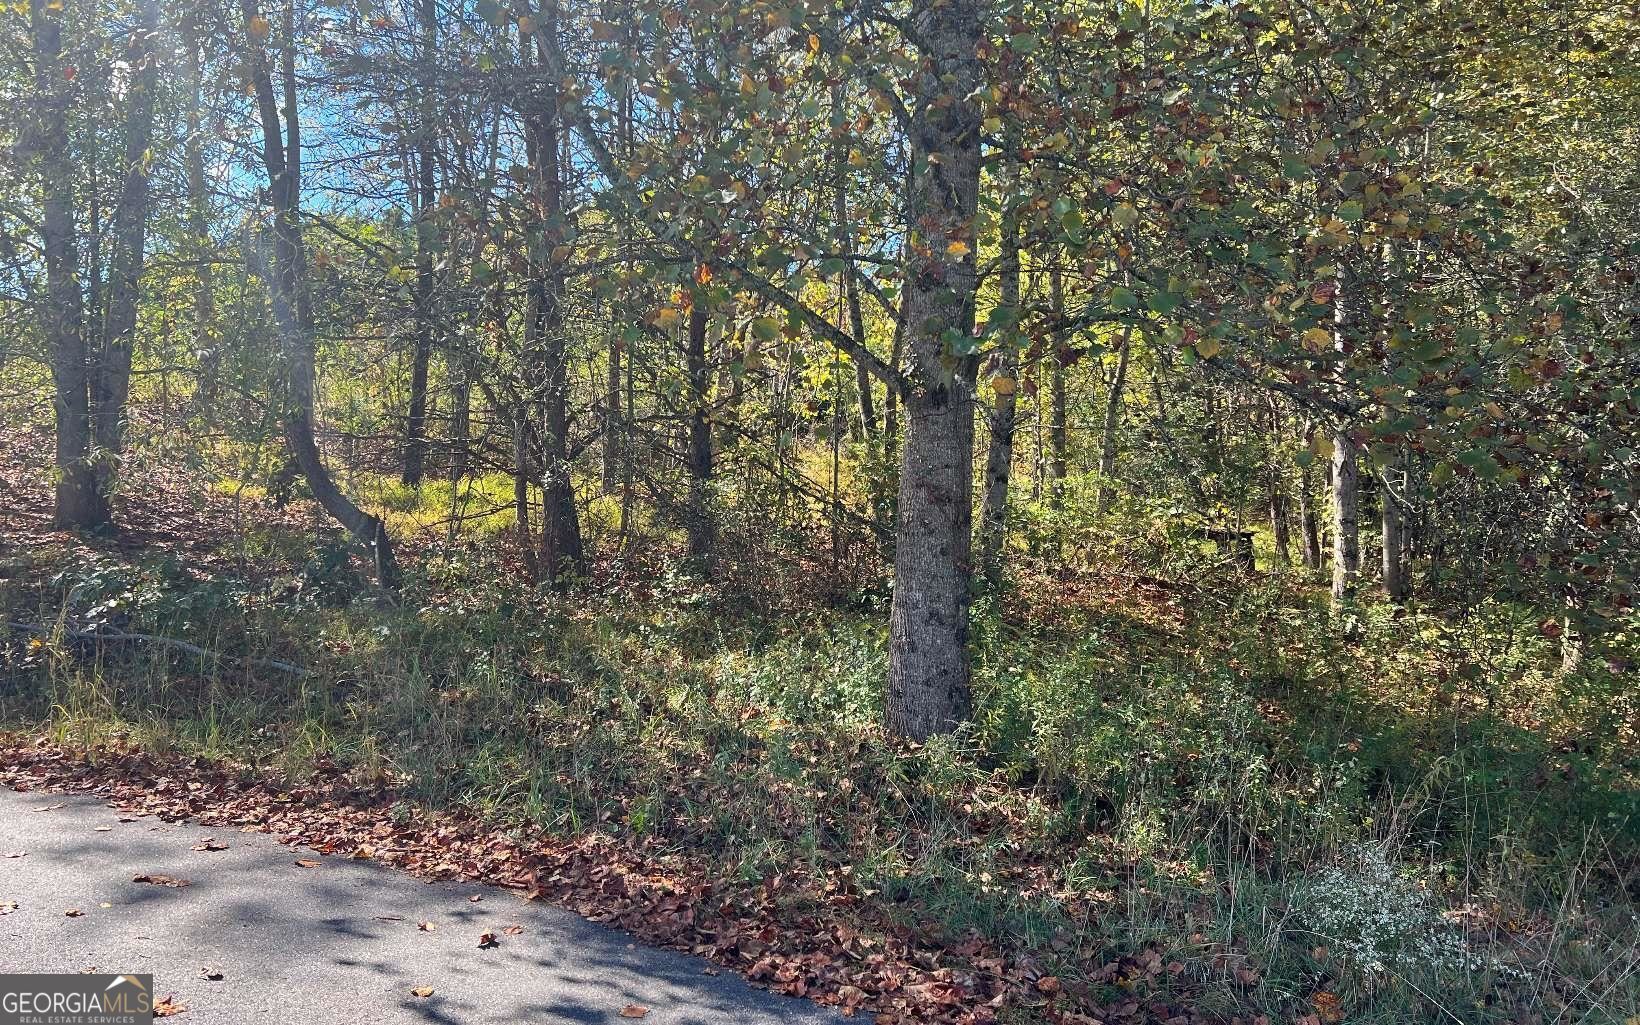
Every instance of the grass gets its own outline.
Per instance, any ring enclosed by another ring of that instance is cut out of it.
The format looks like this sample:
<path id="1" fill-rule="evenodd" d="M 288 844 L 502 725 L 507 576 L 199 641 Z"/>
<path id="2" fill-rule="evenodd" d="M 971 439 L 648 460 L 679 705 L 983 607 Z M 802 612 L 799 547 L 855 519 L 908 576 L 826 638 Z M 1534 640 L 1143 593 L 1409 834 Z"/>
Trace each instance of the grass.
<path id="1" fill-rule="evenodd" d="M 878 730 L 886 654 L 884 599 L 868 590 L 840 607 L 778 610 L 662 571 L 616 574 L 585 593 L 558 595 L 527 588 L 497 560 L 498 544 L 463 538 L 417 565 L 401 610 L 374 603 L 341 546 L 270 534 L 259 549 L 275 572 L 204 578 L 174 560 L 68 562 L 45 551 L 0 589 L 12 617 L 116 621 L 231 653 L 296 660 L 311 676 L 226 669 L 140 652 L 115 664 L 59 641 L 10 649 L 0 664 L 0 721 L 80 744 L 121 737 L 152 748 L 228 756 L 301 774 L 322 757 L 437 806 L 460 804 L 567 834 L 601 831 L 647 838 L 749 880 L 799 865 L 850 872 L 873 901 L 952 944 L 971 930 L 1025 950 L 1109 1000 L 1179 996 L 1216 1015 L 1305 1015 L 1321 993 L 1339 997 L 1350 1022 L 1626 1022 L 1638 1014 L 1636 695 L 1598 659 L 1565 678 L 1529 610 L 1488 605 L 1464 616 L 1362 605 L 1347 630 L 1311 588 L 1291 576 L 1248 583 L 1192 570 L 1154 581 L 1108 567 L 1051 575 L 1023 562 L 1011 591 L 976 606 L 976 722 L 968 733 L 914 750 Z M 433 530 L 457 495 L 431 484 L 420 501 L 383 483 L 370 498 L 401 521 Z M 1460 966 L 1439 952 L 1455 941 L 1474 957 Z M 476 485 L 472 501 L 490 503 L 502 482 Z M 1387 928 L 1371 924 L 1385 905 L 1404 909 Z"/>

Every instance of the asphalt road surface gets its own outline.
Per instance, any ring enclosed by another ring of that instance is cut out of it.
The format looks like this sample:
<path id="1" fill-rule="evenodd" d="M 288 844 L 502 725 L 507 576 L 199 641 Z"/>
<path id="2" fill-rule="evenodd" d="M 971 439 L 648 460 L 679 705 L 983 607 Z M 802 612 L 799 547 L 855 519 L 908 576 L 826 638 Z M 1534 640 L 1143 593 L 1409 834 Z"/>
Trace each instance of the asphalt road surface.
<path id="1" fill-rule="evenodd" d="M 810 1003 L 759 991 L 727 971 L 713 976 L 706 961 L 635 944 L 628 936 L 553 907 L 527 902 L 506 890 L 456 883 L 426 883 L 369 862 L 319 856 L 263 835 L 141 818 L 128 822 L 95 798 L 0 790 L 0 972 L 153 973 L 156 993 L 185 1006 L 177 1025 L 260 1022 L 363 1025 L 378 1023 L 628 1023 L 639 1019 L 647 1025 L 804 1025 L 843 1022 L 842 1015 Z M 181 888 L 132 881 L 138 873 L 190 880 Z M 227 849 L 201 852 L 191 849 L 208 835 Z M 494 932 L 498 946 L 478 949 L 484 932 Z M 294 864 L 299 857 L 318 862 L 312 869 Z M 202 977 L 201 968 L 221 974 L 219 981 Z M 411 991 L 428 987 L 433 995 L 419 998 Z"/>

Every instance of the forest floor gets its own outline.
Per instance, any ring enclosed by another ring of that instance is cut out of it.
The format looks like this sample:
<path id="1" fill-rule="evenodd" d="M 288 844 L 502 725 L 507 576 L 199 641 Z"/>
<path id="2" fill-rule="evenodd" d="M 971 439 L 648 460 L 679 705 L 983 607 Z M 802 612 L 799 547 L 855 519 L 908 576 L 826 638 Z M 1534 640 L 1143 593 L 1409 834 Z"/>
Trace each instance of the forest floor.
<path id="1" fill-rule="evenodd" d="M 405 539 L 409 577 L 403 606 L 384 605 L 307 502 L 276 508 L 250 491 L 220 487 L 207 468 L 132 462 L 113 539 L 77 538 L 49 528 L 45 436 L 14 431 L 0 441 L 0 612 L 44 632 L 11 629 L 0 643 L 0 771 L 8 781 L 140 802 L 165 819 L 255 826 L 341 857 L 375 860 L 425 877 L 506 886 L 740 972 L 755 985 L 816 1000 L 881 1023 L 1376 1022 L 1626 1022 L 1640 1015 L 1640 756 L 1626 655 L 1594 660 L 1574 679 L 1557 673 L 1552 642 L 1529 611 L 1482 601 L 1465 611 L 1360 605 L 1342 622 L 1297 575 L 1244 578 L 1186 552 L 1108 537 L 1067 559 L 1022 553 L 1012 587 L 975 608 L 976 726 L 925 748 L 895 742 L 878 730 L 887 590 L 869 576 L 827 580 L 799 537 L 781 552 L 748 543 L 733 582 L 712 587 L 671 571 L 664 544 L 604 556 L 586 587 L 558 595 L 525 584 L 505 543 L 427 530 Z M 209 654 L 111 634 L 161 636 Z"/>

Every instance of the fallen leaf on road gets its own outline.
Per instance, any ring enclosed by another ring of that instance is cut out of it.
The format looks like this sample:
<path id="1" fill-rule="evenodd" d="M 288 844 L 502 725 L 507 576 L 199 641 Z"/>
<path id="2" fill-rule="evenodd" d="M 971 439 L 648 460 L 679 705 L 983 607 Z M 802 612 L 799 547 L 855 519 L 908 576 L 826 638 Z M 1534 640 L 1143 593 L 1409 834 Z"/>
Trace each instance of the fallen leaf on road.
<path id="1" fill-rule="evenodd" d="M 482 901 L 482 896 L 475 894 L 468 898 L 470 902 L 477 903 Z"/>
<path id="2" fill-rule="evenodd" d="M 649 1008 L 643 1005 L 629 1004 L 620 1009 L 619 1015 L 624 1018 L 631 1018 L 636 1019 L 645 1017 L 649 1012 Z"/>
<path id="3" fill-rule="evenodd" d="M 209 981 L 219 981 L 223 979 L 223 973 L 219 970 L 209 967 L 201 967 L 199 970 L 199 978 Z"/>
<path id="4" fill-rule="evenodd" d="M 11 851 L 2 856 L 6 858 L 11 859 L 26 857 L 28 853 L 25 851 Z"/>
<path id="5" fill-rule="evenodd" d="M 61 803 L 57 804 L 44 806 L 32 809 L 32 811 L 36 813 L 53 811 L 65 807 L 65 805 Z"/>
<path id="6" fill-rule="evenodd" d="M 413 988 L 411 992 L 414 997 L 425 998 L 432 996 L 435 991 L 433 987 L 425 986 Z"/>
<path id="7" fill-rule="evenodd" d="M 525 929 L 520 925 L 507 925 L 502 931 L 504 934 L 512 936 L 520 935 Z"/>
<path id="8" fill-rule="evenodd" d="M 113 827 L 106 825 L 102 825 L 94 827 L 94 831 L 111 831 Z"/>
<path id="9" fill-rule="evenodd" d="M 429 921 L 423 921 L 418 924 L 418 931 L 430 932 L 435 930 L 436 926 Z"/>
<path id="10" fill-rule="evenodd" d="M 214 837 L 205 837 L 193 846 L 192 850 L 196 852 L 212 852 L 226 850 L 228 845 L 216 841 Z"/>
<path id="11" fill-rule="evenodd" d="M 16 902 L 0 902 L 0 916 L 7 915 L 19 909 L 20 905 Z"/>
<path id="12" fill-rule="evenodd" d="M 174 995 L 167 995 L 153 1005 L 152 1013 L 155 1018 L 174 1016 L 187 1010 L 186 1006 L 176 1001 Z"/>
<path id="13" fill-rule="evenodd" d="M 73 908 L 65 911 L 64 913 L 66 917 L 81 917 L 84 913 L 81 909 Z"/>
<path id="14" fill-rule="evenodd" d="M 105 909 L 111 908 L 113 905 L 109 902 L 100 902 L 98 907 Z"/>
<path id="15" fill-rule="evenodd" d="M 486 931 L 479 936 L 478 947 L 482 949 L 490 948 L 498 946 L 498 942 L 493 932 Z"/>
<path id="16" fill-rule="evenodd" d="M 134 875 L 132 882 L 137 882 L 179 888 L 190 886 L 192 881 L 186 879 L 176 878 L 160 874 L 145 874 Z"/>
<path id="17" fill-rule="evenodd" d="M 293 862 L 296 866 L 308 869 L 316 868 L 320 866 L 320 862 L 312 859 L 297 859 Z"/>

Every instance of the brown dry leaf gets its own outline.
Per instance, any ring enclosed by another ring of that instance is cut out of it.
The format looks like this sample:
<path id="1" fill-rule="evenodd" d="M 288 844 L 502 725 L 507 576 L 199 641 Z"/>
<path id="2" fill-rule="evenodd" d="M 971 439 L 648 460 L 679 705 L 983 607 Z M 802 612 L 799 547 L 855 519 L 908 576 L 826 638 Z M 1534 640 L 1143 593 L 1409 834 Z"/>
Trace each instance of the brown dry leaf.
<path id="1" fill-rule="evenodd" d="M 14 901 L 8 902 L 0 902 L 0 916 L 7 915 L 19 909 L 20 905 Z"/>
<path id="2" fill-rule="evenodd" d="M 1311 999 L 1311 1003 L 1321 1021 L 1325 1023 L 1336 1023 L 1342 1020 L 1343 1016 L 1342 1000 L 1335 994 L 1327 991 L 1321 991 L 1314 994 Z"/>
<path id="3" fill-rule="evenodd" d="M 427 986 L 422 986 L 411 989 L 411 994 L 416 997 L 421 998 L 426 998 L 432 996 L 435 991 L 433 987 Z"/>
<path id="4" fill-rule="evenodd" d="M 134 876 L 132 881 L 176 888 L 191 886 L 191 881 L 159 874 L 150 874 L 146 873 Z"/>
<path id="5" fill-rule="evenodd" d="M 223 979 L 223 973 L 219 970 L 212 967 L 201 967 L 198 974 L 201 979 L 209 981 L 219 981 Z"/>
<path id="6" fill-rule="evenodd" d="M 430 932 L 435 930 L 436 926 L 429 921 L 423 921 L 418 924 L 418 931 Z"/>
<path id="7" fill-rule="evenodd" d="M 479 937 L 478 946 L 481 950 L 498 946 L 498 942 L 494 933 L 487 931 Z"/>
<path id="8" fill-rule="evenodd" d="M 312 859 L 295 859 L 294 864 L 298 867 L 309 869 L 320 867 L 320 862 Z"/>
<path id="9" fill-rule="evenodd" d="M 39 807 L 32 809 L 33 812 L 37 813 L 54 811 L 65 807 L 65 805 L 61 803 Z"/>
<path id="10" fill-rule="evenodd" d="M 1046 995 L 1052 995 L 1059 992 L 1061 988 L 1060 980 L 1055 976 L 1043 976 L 1036 981 L 1036 987 L 1038 991 Z"/>
<path id="11" fill-rule="evenodd" d="M 27 856 L 27 852 L 18 850 L 5 853 L 2 857 L 9 859 L 13 859 L 25 857 Z"/>
<path id="12" fill-rule="evenodd" d="M 649 1012 L 649 1008 L 645 1006 L 636 1004 L 627 1004 L 619 1012 L 620 1017 L 626 1018 L 639 1019 L 644 1018 Z"/>
<path id="13" fill-rule="evenodd" d="M 94 826 L 94 831 L 110 831 L 114 828 L 112 826 L 104 825 L 100 825 L 95 827 Z"/>
<path id="14" fill-rule="evenodd" d="M 522 934 L 524 928 L 520 925 L 509 925 L 503 928 L 502 932 L 507 935 L 514 936 Z"/>
<path id="15" fill-rule="evenodd" d="M 153 1016 L 157 1018 L 174 1016 L 187 1010 L 187 1006 L 175 1000 L 174 994 L 165 997 L 155 1003 L 152 1010 Z"/>
<path id="16" fill-rule="evenodd" d="M 482 895 L 474 894 L 468 898 L 470 902 L 477 903 L 482 901 Z"/>
<path id="17" fill-rule="evenodd" d="M 204 837 L 191 848 L 196 852 L 209 852 L 222 851 L 227 849 L 228 845 L 216 841 L 214 837 Z"/>
<path id="18" fill-rule="evenodd" d="M 81 909 L 75 908 L 71 908 L 64 912 L 65 916 L 73 918 L 84 916 L 84 912 Z"/>

